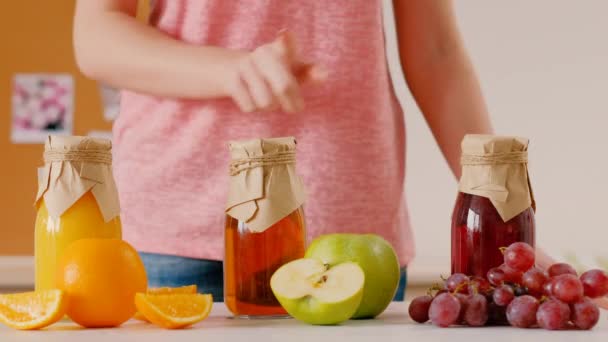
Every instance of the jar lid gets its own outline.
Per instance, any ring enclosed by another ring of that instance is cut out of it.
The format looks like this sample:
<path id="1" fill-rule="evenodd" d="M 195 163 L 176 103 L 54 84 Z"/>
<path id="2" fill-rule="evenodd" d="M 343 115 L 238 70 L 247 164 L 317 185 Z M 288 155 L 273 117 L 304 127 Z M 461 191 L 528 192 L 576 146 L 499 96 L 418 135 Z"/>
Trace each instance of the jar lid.
<path id="1" fill-rule="evenodd" d="M 459 191 L 488 198 L 496 208 L 503 221 L 507 221 L 528 208 L 535 205 L 530 183 L 528 169 L 528 148 L 529 140 L 523 137 L 470 134 L 465 136 L 461 144 L 462 152 L 461 162 L 462 166 L 462 174 L 459 185 Z"/>
<path id="2" fill-rule="evenodd" d="M 111 149 L 111 142 L 106 139 L 81 136 L 49 136 L 45 142 L 44 161 L 44 166 L 38 169 L 38 192 L 36 198 L 36 205 L 43 198 L 50 216 L 54 218 L 58 218 L 89 190 L 96 200 L 101 213 L 106 222 L 116 217 L 120 214 L 119 200 L 115 182 L 113 177 L 111 165 L 112 160 Z"/>
<path id="3" fill-rule="evenodd" d="M 296 141 L 294 137 L 255 139 L 240 141 L 232 141 L 229 145 L 232 160 L 230 166 L 230 180 L 228 198 L 226 208 L 226 214 L 246 223 L 250 230 L 256 232 L 262 232 L 300 207 L 305 201 L 304 185 L 300 177 L 295 173 L 295 157 Z"/>

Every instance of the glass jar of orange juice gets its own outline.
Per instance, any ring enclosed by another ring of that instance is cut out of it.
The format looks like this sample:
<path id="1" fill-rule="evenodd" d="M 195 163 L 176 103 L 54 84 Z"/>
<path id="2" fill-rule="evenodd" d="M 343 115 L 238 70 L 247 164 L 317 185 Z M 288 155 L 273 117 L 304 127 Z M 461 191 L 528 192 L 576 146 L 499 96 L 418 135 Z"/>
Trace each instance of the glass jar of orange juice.
<path id="1" fill-rule="evenodd" d="M 279 267 L 288 262 L 303 257 L 305 252 L 306 238 L 303 205 L 305 198 L 303 182 L 295 173 L 295 138 L 258 139 L 231 143 L 230 187 L 226 213 L 224 275 L 224 301 L 231 312 L 238 317 L 252 318 L 286 316 L 286 312 L 275 297 L 270 286 L 270 278 Z"/>
<path id="2" fill-rule="evenodd" d="M 44 159 L 45 165 L 38 170 L 38 191 L 36 199 L 37 216 L 35 226 L 35 290 L 51 289 L 56 287 L 55 281 L 56 265 L 64 250 L 73 242 L 82 238 L 122 238 L 122 229 L 119 214 L 119 204 L 117 191 L 111 168 L 111 142 L 105 139 L 71 136 L 49 136 L 45 144 Z"/>

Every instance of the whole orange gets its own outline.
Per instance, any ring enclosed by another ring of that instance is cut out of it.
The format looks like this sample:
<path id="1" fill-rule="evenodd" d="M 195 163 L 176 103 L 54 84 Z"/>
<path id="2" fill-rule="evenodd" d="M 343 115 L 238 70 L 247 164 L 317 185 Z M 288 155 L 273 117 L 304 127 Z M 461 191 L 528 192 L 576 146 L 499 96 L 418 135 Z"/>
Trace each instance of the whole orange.
<path id="1" fill-rule="evenodd" d="M 81 239 L 71 244 L 64 252 L 58 266 L 57 282 L 58 288 L 65 291 L 68 302 L 67 315 L 75 322 L 85 327 L 109 327 L 118 326 L 131 318 L 137 312 L 134 302 L 135 294 L 139 292 L 145 292 L 147 288 L 147 279 L 145 270 L 142 260 L 134 248 L 127 243 L 119 239 Z"/>

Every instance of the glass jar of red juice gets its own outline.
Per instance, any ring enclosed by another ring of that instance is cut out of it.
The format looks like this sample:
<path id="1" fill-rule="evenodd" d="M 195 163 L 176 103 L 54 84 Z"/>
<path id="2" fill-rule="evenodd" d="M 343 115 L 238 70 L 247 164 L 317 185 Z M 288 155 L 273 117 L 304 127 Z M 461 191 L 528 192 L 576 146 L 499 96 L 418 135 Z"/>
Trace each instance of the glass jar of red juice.
<path id="1" fill-rule="evenodd" d="M 466 135 L 462 143 L 462 173 L 456 202 L 452 217 L 451 236 L 451 273 L 462 273 L 473 276 L 485 277 L 489 269 L 503 264 L 502 247 L 506 247 L 515 242 L 525 242 L 533 246 L 535 245 L 535 205 L 530 185 L 527 167 L 527 154 L 528 140 L 524 138 L 486 135 Z"/>

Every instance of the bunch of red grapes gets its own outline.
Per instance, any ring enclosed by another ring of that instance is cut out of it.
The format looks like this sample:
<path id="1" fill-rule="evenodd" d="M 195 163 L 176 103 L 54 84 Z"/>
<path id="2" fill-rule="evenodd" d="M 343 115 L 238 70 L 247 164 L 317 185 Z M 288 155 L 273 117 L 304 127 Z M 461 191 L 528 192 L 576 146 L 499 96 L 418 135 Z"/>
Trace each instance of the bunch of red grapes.
<path id="1" fill-rule="evenodd" d="M 573 267 L 564 263 L 553 264 L 545 272 L 535 267 L 534 249 L 526 243 L 518 242 L 511 245 L 504 250 L 504 264 L 489 270 L 486 277 L 470 277 L 460 273 L 455 273 L 445 280 L 443 285 L 435 287 L 436 293 L 414 298 L 409 307 L 409 313 L 412 319 L 422 324 L 430 320 L 435 326 L 446 327 L 454 325 L 482 326 L 487 325 L 509 325 L 521 328 L 539 327 L 550 330 L 558 330 L 570 328 L 590 329 L 596 325 L 600 315 L 598 307 L 591 299 L 606 296 L 608 292 L 608 276 L 606 272 L 596 269 L 585 272 L 579 277 Z"/>

